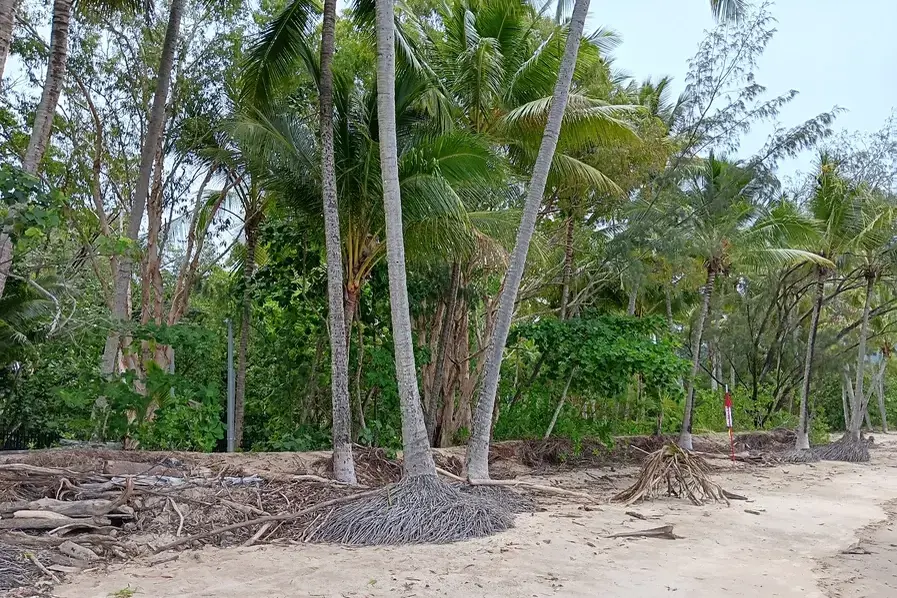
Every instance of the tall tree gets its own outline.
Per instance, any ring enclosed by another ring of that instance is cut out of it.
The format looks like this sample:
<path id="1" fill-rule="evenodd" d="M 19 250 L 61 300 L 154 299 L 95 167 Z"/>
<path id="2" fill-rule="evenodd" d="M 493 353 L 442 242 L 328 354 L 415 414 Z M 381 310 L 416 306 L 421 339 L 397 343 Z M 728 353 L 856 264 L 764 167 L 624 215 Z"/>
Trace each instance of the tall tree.
<path id="1" fill-rule="evenodd" d="M 16 12 L 21 0 L 0 0 L 0 79 L 2 79 L 8 54 L 13 32 Z"/>
<path id="2" fill-rule="evenodd" d="M 319 111 L 321 146 L 321 164 L 326 253 L 327 257 L 329 326 L 331 349 L 331 369 L 333 464 L 334 475 L 337 480 L 353 484 L 357 483 L 351 445 L 351 418 L 348 375 L 347 332 L 345 314 L 343 310 L 343 272 L 333 126 L 333 73 L 332 66 L 335 42 L 336 0 L 325 0 L 324 5 L 321 48 L 319 98 Z"/>
<path id="3" fill-rule="evenodd" d="M 141 151 L 138 176 L 128 221 L 127 238 L 136 245 L 146 205 L 157 150 L 161 142 L 165 119 L 165 109 L 171 82 L 176 48 L 186 0 L 172 0 L 170 5 L 167 26 L 162 48 L 155 89 L 146 132 Z M 126 253 L 118 259 L 118 268 L 115 274 L 112 312 L 113 326 L 107 338 L 101 365 L 102 374 L 109 375 L 113 373 L 116 359 L 121 343 L 122 327 L 128 317 L 128 302 L 133 263 L 133 257 Z"/>
<path id="4" fill-rule="evenodd" d="M 589 0 L 577 0 L 574 7 L 567 37 L 564 55 L 559 72 L 544 133 L 529 185 L 523 214 L 508 271 L 501 294 L 496 327 L 488 353 L 485 375 L 477 404 L 472 433 L 468 446 L 466 461 L 467 476 L 473 479 L 489 479 L 488 456 L 493 412 L 498 385 L 503 352 L 510 330 L 511 322 L 531 240 L 535 229 L 536 221 L 560 134 L 561 124 L 566 108 L 585 21 L 588 12 Z"/>
<path id="5" fill-rule="evenodd" d="M 404 472 L 407 477 L 427 476 L 436 477 L 436 469 L 430 449 L 418 387 L 407 290 L 407 282 L 402 224 L 402 210 L 398 163 L 398 151 L 396 133 L 395 72 L 395 21 L 393 0 L 376 0 L 377 76 L 377 106 L 381 170 L 386 234 L 386 247 L 395 360 L 402 419 L 403 455 Z"/>

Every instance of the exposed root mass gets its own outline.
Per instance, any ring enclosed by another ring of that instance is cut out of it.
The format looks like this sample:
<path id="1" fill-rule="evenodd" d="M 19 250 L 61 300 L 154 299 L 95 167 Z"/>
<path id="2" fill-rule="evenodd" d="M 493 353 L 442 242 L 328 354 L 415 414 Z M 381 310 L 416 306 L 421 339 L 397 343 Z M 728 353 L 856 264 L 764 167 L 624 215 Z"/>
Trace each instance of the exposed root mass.
<path id="1" fill-rule="evenodd" d="M 33 564 L 27 558 L 24 550 L 0 542 L 0 592 L 26 586 L 30 586 L 41 574 Z"/>
<path id="2" fill-rule="evenodd" d="M 789 463 L 811 463 L 820 461 L 820 458 L 814 449 L 794 449 L 784 453 L 781 457 L 782 462 Z"/>
<path id="3" fill-rule="evenodd" d="M 728 502 L 725 491 L 710 478 L 710 467 L 702 458 L 682 449 L 677 444 L 668 444 L 648 457 L 634 484 L 611 499 L 628 504 L 659 496 L 665 489 L 667 496 L 686 497 L 697 506 L 709 501 Z"/>
<path id="4" fill-rule="evenodd" d="M 813 451 L 821 460 L 851 462 L 868 462 L 870 459 L 869 448 L 869 441 L 864 439 L 856 440 L 853 439 L 847 434 L 840 439 L 832 443 L 814 448 Z"/>
<path id="5" fill-rule="evenodd" d="M 486 536 L 508 529 L 514 525 L 511 510 L 492 495 L 479 491 L 465 491 L 434 476 L 419 476 L 405 478 L 375 494 L 338 507 L 323 517 L 320 523 L 313 526 L 306 537 L 311 541 L 339 543 L 355 545 L 440 544 Z"/>

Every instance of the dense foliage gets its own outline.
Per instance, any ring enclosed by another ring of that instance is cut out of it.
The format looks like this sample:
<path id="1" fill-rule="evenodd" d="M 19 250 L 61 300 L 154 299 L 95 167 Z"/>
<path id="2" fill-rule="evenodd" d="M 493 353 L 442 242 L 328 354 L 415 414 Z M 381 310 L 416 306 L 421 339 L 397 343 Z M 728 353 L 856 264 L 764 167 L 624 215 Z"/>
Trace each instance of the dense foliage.
<path id="1" fill-rule="evenodd" d="M 124 4 L 74 11 L 61 74 L 51 68 L 60 48 L 47 36 L 52 14 L 67 3 L 22 0 L 0 91 L 0 275 L 0 432 L 0 443 L 13 436 L 127 441 L 130 446 L 211 451 L 223 444 L 227 382 L 227 320 L 235 332 L 239 443 L 247 450 L 310 450 L 331 443 L 331 369 L 318 110 L 320 75 L 320 9 L 312 2 L 157 2 L 147 13 Z M 890 120 L 875 134 L 832 133 L 837 108 L 775 132 L 756 155 L 740 155 L 741 136 L 760 122 L 774 122 L 796 92 L 772 95 L 755 79 L 756 66 L 774 32 L 774 7 L 751 5 L 741 20 L 710 30 L 691 61 L 683 95 L 673 98 L 669 78 L 640 80 L 620 73 L 611 58 L 619 37 L 607 28 L 588 33 L 582 44 L 504 359 L 493 425 L 496 439 L 678 433 L 688 417 L 695 432 L 725 429 L 721 398 L 727 385 L 734 398 L 736 429 L 798 427 L 805 379 L 811 438 L 847 427 L 853 400 L 871 426 L 897 420 L 897 371 L 890 361 L 895 326 L 897 121 Z M 524 195 L 548 115 L 568 28 L 564 15 L 520 0 L 422 0 L 398 8 L 396 104 L 399 173 L 416 361 L 428 431 L 434 446 L 467 440 Z M 371 7 L 361 2 L 338 18 L 333 72 L 334 144 L 343 262 L 353 440 L 364 445 L 401 449 L 401 422 L 388 292 Z M 160 66 L 170 49 L 173 65 L 158 147 L 145 151 Z M 33 169 L 26 159 L 40 143 L 41 92 L 61 85 L 60 101 L 49 110 L 52 131 Z M 779 173 L 781 160 L 807 152 L 819 156 L 813 173 Z M 147 197 L 136 196 L 142 166 L 152 172 Z M 176 44 L 166 48 L 164 33 L 179 9 Z"/>

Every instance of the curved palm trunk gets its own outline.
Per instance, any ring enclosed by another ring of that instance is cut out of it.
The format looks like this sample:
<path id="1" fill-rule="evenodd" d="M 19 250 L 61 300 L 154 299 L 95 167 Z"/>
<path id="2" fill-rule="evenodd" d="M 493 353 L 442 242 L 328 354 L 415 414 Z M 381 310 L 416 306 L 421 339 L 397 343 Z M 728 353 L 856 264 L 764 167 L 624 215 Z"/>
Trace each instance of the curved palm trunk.
<path id="1" fill-rule="evenodd" d="M 887 416 L 885 403 L 884 382 L 884 378 L 887 365 L 887 354 L 883 352 L 882 361 L 876 382 L 876 391 L 882 426 L 882 431 L 885 435 L 889 433 L 887 421 Z"/>
<path id="2" fill-rule="evenodd" d="M 14 26 L 16 11 L 21 0 L 0 0 L 0 78 L 1 80 L 4 72 L 6 59 L 7 59 Z"/>
<path id="3" fill-rule="evenodd" d="M 49 61 L 41 98 L 36 111 L 31 136 L 21 167 L 30 174 L 36 174 L 50 138 L 52 123 L 64 80 L 68 45 L 69 29 L 73 0 L 56 0 L 54 3 Z M 0 78 L 2 76 L 13 26 L 18 0 L 0 0 Z M 12 241 L 6 233 L 0 233 L 0 297 L 2 297 L 6 281 L 10 273 L 13 259 L 13 248 Z"/>
<path id="4" fill-rule="evenodd" d="M 350 328 L 346 323 L 346 315 L 343 309 L 343 270 L 335 163 L 335 154 L 333 132 L 333 86 L 332 63 L 335 41 L 336 0 L 325 0 L 323 16 L 321 55 L 320 100 L 320 128 L 322 152 L 323 205 L 328 278 L 329 329 L 331 348 L 331 375 L 333 458 L 333 469 L 335 480 L 352 484 L 357 484 L 351 443 L 351 412 L 349 392 L 348 356 L 347 348 Z"/>
<path id="5" fill-rule="evenodd" d="M 65 77 L 70 20 L 72 12 L 73 0 L 55 0 L 53 7 L 53 14 L 49 61 L 42 93 L 37 109 L 30 139 L 23 161 L 23 170 L 34 175 L 49 143 L 53 120 Z"/>
<path id="6" fill-rule="evenodd" d="M 395 93 L 394 0 L 376 0 L 377 68 L 377 95 L 380 156 L 386 230 L 387 259 L 392 325 L 394 341 L 397 379 L 401 409 L 404 458 L 404 475 L 409 476 L 437 476 L 430 448 L 418 389 L 408 300 L 402 225 L 402 212 L 398 171 L 398 154 L 396 136 Z"/>
<path id="7" fill-rule="evenodd" d="M 809 449 L 809 394 L 813 361 L 818 327 L 824 295 L 824 289 L 826 274 L 822 268 L 817 268 L 817 284 L 808 336 L 801 393 L 800 414 L 795 449 L 800 450 Z"/>
<path id="8" fill-rule="evenodd" d="M 132 241 L 137 241 L 149 191 L 156 150 L 160 143 L 165 119 L 165 107 L 170 86 L 178 34 L 186 0 L 171 0 L 168 23 L 164 40 L 149 122 L 141 153 L 139 173 L 128 223 L 127 237 Z M 101 372 L 106 375 L 112 374 L 120 343 L 121 327 L 127 319 L 129 290 L 133 264 L 132 259 L 127 253 L 118 260 L 118 268 L 115 274 L 112 317 L 113 321 L 113 328 L 108 335 L 101 365 Z"/>
<path id="9" fill-rule="evenodd" d="M 866 402 L 864 396 L 864 365 L 866 354 L 866 344 L 868 336 L 868 325 L 870 314 L 871 298 L 875 280 L 874 276 L 866 275 L 866 290 L 863 316 L 858 345 L 857 368 L 855 387 L 851 407 L 851 419 L 849 423 L 848 433 L 851 440 L 859 442 L 860 438 L 860 431 L 866 411 Z"/>
<path id="10" fill-rule="evenodd" d="M 546 126 L 528 190 L 524 211 L 510 263 L 501 294 L 495 331 L 488 349 L 485 373 L 473 423 L 473 430 L 468 446 L 466 461 L 467 476 L 472 479 L 489 479 L 488 458 L 492 419 L 500 375 L 503 352 L 509 333 L 516 300 L 525 267 L 526 258 L 536 223 L 539 208 L 545 189 L 548 175 L 558 141 L 563 117 L 566 108 L 583 29 L 589 6 L 589 0 L 576 0 L 569 28 L 564 55 L 560 67 Z"/>
<path id="11" fill-rule="evenodd" d="M 251 327 L 251 312 L 252 302 L 251 287 L 252 279 L 255 269 L 255 259 L 257 243 L 257 231 L 258 221 L 256 215 L 248 216 L 245 229 L 246 243 L 246 254 L 243 271 L 243 281 L 244 287 L 242 301 L 241 312 L 240 343 L 238 349 L 238 362 L 235 380 L 234 419 L 234 446 L 238 449 L 242 447 L 245 413 L 245 400 L 246 378 L 248 363 L 248 344 Z"/>
<path id="12" fill-rule="evenodd" d="M 700 352 L 706 319 L 708 314 L 716 276 L 716 272 L 712 269 L 707 272 L 707 279 L 703 294 L 703 299 L 696 326 L 692 347 L 693 360 L 688 382 L 682 428 L 678 444 L 682 448 L 686 450 L 693 450 L 692 437 L 692 429 L 694 406 L 695 382 L 700 363 Z"/>

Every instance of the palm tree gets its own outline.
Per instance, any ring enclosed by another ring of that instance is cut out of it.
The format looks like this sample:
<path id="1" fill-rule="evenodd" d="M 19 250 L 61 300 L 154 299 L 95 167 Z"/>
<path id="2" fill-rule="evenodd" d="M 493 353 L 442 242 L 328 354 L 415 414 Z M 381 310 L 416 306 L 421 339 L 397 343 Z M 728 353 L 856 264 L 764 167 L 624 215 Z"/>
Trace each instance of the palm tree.
<path id="1" fill-rule="evenodd" d="M 863 233 L 860 237 L 862 244 L 860 248 L 860 274 L 865 283 L 863 313 L 859 333 L 855 388 L 850 395 L 851 401 L 850 419 L 848 423 L 847 437 L 852 443 L 860 442 L 860 431 L 864 417 L 868 417 L 867 412 L 868 401 L 875 389 L 871 390 L 868 398 L 864 393 L 866 350 L 869 328 L 872 298 L 875 285 L 885 270 L 893 264 L 897 248 L 894 241 L 894 232 L 895 212 L 894 207 L 874 198 L 868 198 L 862 203 L 863 223 Z"/>
<path id="2" fill-rule="evenodd" d="M 565 114 L 585 20 L 588 10 L 588 0 L 577 0 L 574 5 L 567 35 L 566 46 L 559 67 L 556 85 L 550 102 L 538 101 L 518 110 L 517 116 L 524 116 L 536 107 L 549 108 L 537 156 L 534 162 L 523 215 L 514 250 L 502 290 L 495 330 L 487 356 L 487 361 L 466 458 L 466 468 L 470 478 L 488 478 L 488 454 L 492 417 L 499 379 L 503 352 L 508 336 L 516 298 L 522 278 L 530 242 L 535 226 L 537 215 L 560 136 L 561 123 Z M 744 0 L 711 0 L 711 9 L 717 18 L 739 18 L 744 10 Z M 541 53 L 537 52 L 532 59 L 537 62 Z M 596 178 L 606 182 L 606 177 L 602 176 Z M 568 158 L 561 163 L 571 163 Z M 532 63 L 527 59 L 527 67 Z M 530 70 L 524 67 L 521 72 Z M 592 108 L 588 113 L 596 112 Z"/>
<path id="3" fill-rule="evenodd" d="M 488 457 L 492 417 L 499 380 L 502 356 L 509 332 L 517 295 L 522 278 L 529 246 L 534 232 L 538 211 L 544 192 L 560 134 L 561 122 L 564 116 L 585 21 L 588 12 L 589 0 L 577 0 L 574 6 L 565 48 L 542 140 L 527 193 L 527 198 L 520 227 L 501 295 L 495 331 L 488 353 L 485 375 L 476 409 L 473 432 L 469 441 L 466 460 L 467 475 L 472 479 L 489 479 Z"/>
<path id="4" fill-rule="evenodd" d="M 19 4 L 21 0 L 0 0 L 0 79 L 2 79 L 14 27 L 15 15 Z"/>
<path id="5" fill-rule="evenodd" d="M 395 63 L 394 23 L 395 19 L 393 0 L 376 0 L 377 77 L 377 116 L 386 236 L 386 247 L 392 323 L 397 378 L 402 418 L 403 454 L 404 473 L 408 477 L 437 477 L 419 397 L 407 291 L 401 191 L 399 179 L 399 158 L 396 135 Z"/>
<path id="6" fill-rule="evenodd" d="M 843 257 L 863 234 L 859 189 L 851 185 L 839 175 L 837 163 L 827 154 L 821 154 L 813 194 L 809 204 L 809 215 L 819 222 L 820 237 L 814 251 L 820 256 L 836 264 L 840 263 Z M 809 326 L 801 390 L 799 421 L 795 449 L 800 450 L 809 449 L 809 395 L 813 360 L 815 355 L 817 334 L 824 299 L 825 283 L 832 270 L 822 265 L 816 265 L 814 269 L 816 278 L 811 318 Z"/>
<path id="7" fill-rule="evenodd" d="M 734 263 L 746 267 L 765 267 L 787 263 L 811 262 L 826 266 L 832 265 L 830 261 L 816 254 L 791 247 L 790 243 L 804 244 L 813 239 L 816 231 L 815 223 L 799 215 L 794 205 L 784 200 L 766 206 L 760 199 L 761 188 L 754 169 L 720 160 L 711 155 L 702 169 L 687 186 L 684 195 L 685 205 L 678 226 L 686 229 L 690 254 L 702 262 L 707 277 L 701 291 L 702 298 L 692 337 L 692 367 L 687 381 L 685 406 L 679 445 L 686 450 L 692 450 L 692 427 L 696 376 L 700 365 L 703 336 L 717 278 L 728 274 Z"/>

